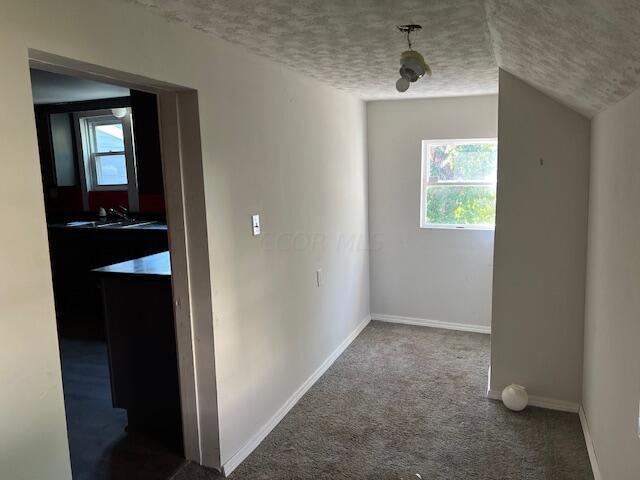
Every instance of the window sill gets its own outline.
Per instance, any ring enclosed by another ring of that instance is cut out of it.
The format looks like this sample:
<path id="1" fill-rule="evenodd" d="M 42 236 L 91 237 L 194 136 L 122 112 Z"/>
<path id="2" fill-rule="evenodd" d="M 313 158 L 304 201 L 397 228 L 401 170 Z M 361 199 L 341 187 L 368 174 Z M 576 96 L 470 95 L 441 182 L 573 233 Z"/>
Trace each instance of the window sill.
<path id="1" fill-rule="evenodd" d="M 103 192 L 124 191 L 128 191 L 129 188 L 128 185 L 101 185 L 99 186 L 95 185 L 88 189 L 89 192 Z"/>
<path id="2" fill-rule="evenodd" d="M 432 224 L 428 224 L 419 227 L 420 230 L 455 230 L 468 231 L 472 230 L 477 231 L 494 231 L 496 226 L 471 225 L 466 226 L 458 225 L 448 225 Z"/>

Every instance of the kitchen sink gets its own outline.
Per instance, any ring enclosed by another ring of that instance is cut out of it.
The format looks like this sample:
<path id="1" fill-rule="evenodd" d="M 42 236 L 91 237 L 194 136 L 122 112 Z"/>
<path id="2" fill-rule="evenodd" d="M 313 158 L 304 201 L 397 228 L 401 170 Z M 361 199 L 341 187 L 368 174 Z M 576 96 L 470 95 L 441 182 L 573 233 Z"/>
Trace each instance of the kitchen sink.
<path id="1" fill-rule="evenodd" d="M 130 228 L 153 224 L 157 222 L 154 221 L 136 221 L 132 222 L 120 222 L 121 229 L 122 228 Z"/>
<path id="2" fill-rule="evenodd" d="M 121 223 L 122 222 L 114 221 L 112 222 L 91 222 L 95 225 L 91 225 L 95 228 L 112 228 L 119 227 Z"/>
<path id="3" fill-rule="evenodd" d="M 61 225 L 66 227 L 85 228 L 100 228 L 113 225 L 119 222 L 97 221 L 71 221 L 73 222 L 68 222 Z"/>
<path id="4" fill-rule="evenodd" d="M 140 220 L 114 220 L 112 221 L 73 221 L 58 225 L 62 227 L 80 228 L 121 229 L 127 229 L 151 225 L 157 223 L 156 221 Z"/>

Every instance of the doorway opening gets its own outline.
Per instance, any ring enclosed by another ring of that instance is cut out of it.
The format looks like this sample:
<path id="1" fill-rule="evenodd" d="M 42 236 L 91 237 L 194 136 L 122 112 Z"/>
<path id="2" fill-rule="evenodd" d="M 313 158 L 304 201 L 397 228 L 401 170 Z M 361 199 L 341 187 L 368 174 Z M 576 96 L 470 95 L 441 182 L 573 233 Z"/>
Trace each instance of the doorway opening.
<path id="1" fill-rule="evenodd" d="M 207 240 L 197 98 L 195 91 L 30 50 L 30 65 L 54 291 L 73 479 L 94 478 L 169 478 L 186 459 L 219 469 L 219 456 L 210 283 Z M 206 414 L 197 407 L 201 400 L 207 405 Z M 209 341 L 194 343 L 195 335 Z"/>

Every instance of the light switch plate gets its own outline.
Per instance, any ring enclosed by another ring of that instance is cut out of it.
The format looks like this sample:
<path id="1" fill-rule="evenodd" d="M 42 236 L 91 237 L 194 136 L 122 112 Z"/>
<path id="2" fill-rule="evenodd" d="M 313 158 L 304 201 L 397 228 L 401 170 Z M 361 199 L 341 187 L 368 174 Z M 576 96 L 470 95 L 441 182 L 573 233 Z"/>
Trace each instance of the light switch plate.
<path id="1" fill-rule="evenodd" d="M 260 235 L 261 231 L 260 222 L 260 218 L 258 214 L 256 214 L 252 216 L 252 228 L 253 236 L 257 236 Z"/>

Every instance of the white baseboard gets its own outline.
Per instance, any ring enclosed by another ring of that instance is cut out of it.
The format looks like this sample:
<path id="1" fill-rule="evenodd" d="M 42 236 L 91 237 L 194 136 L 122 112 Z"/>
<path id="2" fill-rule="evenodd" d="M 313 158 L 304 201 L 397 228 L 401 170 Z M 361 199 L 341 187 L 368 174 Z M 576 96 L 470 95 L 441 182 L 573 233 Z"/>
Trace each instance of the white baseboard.
<path id="1" fill-rule="evenodd" d="M 222 466 L 223 475 L 228 476 L 248 457 L 277 425 L 309 389 L 329 368 L 335 361 L 370 322 L 372 316 L 367 316 L 349 335 L 329 356 L 318 368 L 294 393 L 280 408 L 271 418 L 246 444 L 227 461 Z"/>
<path id="2" fill-rule="evenodd" d="M 421 326 L 471 332 L 487 334 L 491 334 L 491 326 L 483 326 L 448 322 L 419 318 L 398 316 L 382 314 L 375 314 L 371 313 L 372 320 L 375 320 L 385 322 Z"/>
<path id="3" fill-rule="evenodd" d="M 536 407 L 572 413 L 578 413 L 580 406 L 578 403 L 570 402 L 544 397 L 530 395 L 528 404 L 531 406 Z M 501 400 L 501 391 L 489 389 L 487 393 L 487 397 L 494 400 Z"/>
<path id="4" fill-rule="evenodd" d="M 579 409 L 579 416 L 590 461 L 594 478 L 594 480 L 602 480 L 602 476 L 599 468 L 592 439 L 590 435 L 588 424 L 585 413 L 581 406 Z"/>

